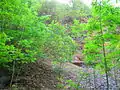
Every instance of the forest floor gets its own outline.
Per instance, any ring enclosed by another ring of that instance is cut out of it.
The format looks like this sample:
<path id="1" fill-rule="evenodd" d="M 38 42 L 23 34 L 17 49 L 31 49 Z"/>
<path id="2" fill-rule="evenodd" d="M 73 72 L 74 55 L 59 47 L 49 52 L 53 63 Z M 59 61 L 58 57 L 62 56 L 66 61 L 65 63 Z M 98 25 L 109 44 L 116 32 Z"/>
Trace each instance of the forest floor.
<path id="1" fill-rule="evenodd" d="M 88 88 L 82 90 L 87 90 L 91 89 L 96 88 L 95 90 L 106 90 L 106 82 L 105 75 L 102 75 L 98 72 L 100 71 L 96 71 L 94 75 L 94 69 L 89 67 L 90 68 L 84 67 L 80 67 L 75 65 L 71 63 L 66 63 L 62 65 L 62 69 L 61 76 L 63 76 L 63 81 L 61 81 L 66 89 L 57 89 L 56 87 L 58 83 L 59 83 L 57 79 L 59 76 L 59 75 L 55 73 L 50 62 L 51 61 L 42 61 L 41 63 L 41 60 L 34 63 L 29 64 L 24 66 L 24 68 L 21 73 L 21 75 L 17 78 L 20 79 L 22 83 L 18 84 L 17 85 L 20 88 L 17 90 L 76 90 L 74 89 L 65 81 L 70 80 L 72 80 L 73 81 L 80 86 L 80 88 Z M 119 90 L 120 87 L 117 88 L 116 87 L 116 83 L 118 87 L 119 86 L 120 86 L 120 70 L 118 70 L 116 76 L 117 82 L 114 81 L 116 81 L 112 75 L 109 79 L 109 83 L 110 89 L 108 90 Z M 113 74 L 113 70 L 109 73 Z M 13 85 L 13 86 L 17 86 L 15 85 Z M 59 67 L 58 65 L 57 67 Z M 13 87 L 15 88 L 17 87 Z M 14 89 L 16 90 L 18 89 Z M 78 89 L 80 90 L 82 89 Z"/>
<path id="2" fill-rule="evenodd" d="M 105 74 L 100 74 L 99 70 L 94 70 L 93 68 L 89 67 L 84 67 L 86 66 L 82 67 L 80 67 L 76 66 L 79 68 L 74 68 L 76 67 L 70 64 L 65 64 L 64 71 L 67 71 L 66 79 L 69 80 L 67 79 L 71 79 L 77 83 L 79 83 L 81 89 L 82 88 L 87 88 L 87 90 L 89 89 L 102 90 L 107 90 L 106 87 L 107 89 L 106 85 L 107 87 L 106 82 L 106 78 Z M 109 72 L 109 87 L 110 89 L 108 90 L 119 90 L 120 88 L 120 70 L 115 68 L 113 69 Z M 116 70 L 116 74 L 114 74 L 114 70 Z M 115 77 L 113 76 L 116 75 Z"/>

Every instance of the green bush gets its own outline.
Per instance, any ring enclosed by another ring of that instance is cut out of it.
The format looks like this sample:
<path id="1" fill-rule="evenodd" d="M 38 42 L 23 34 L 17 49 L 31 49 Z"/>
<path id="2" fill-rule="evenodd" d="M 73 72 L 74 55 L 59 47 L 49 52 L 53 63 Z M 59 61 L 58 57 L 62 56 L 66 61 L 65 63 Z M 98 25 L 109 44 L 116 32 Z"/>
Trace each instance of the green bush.
<path id="1" fill-rule="evenodd" d="M 41 4 L 39 1 L 35 0 L 6 0 L 2 0 L 0 3 L 1 8 L 0 13 L 0 26 L 1 24 L 0 31 L 0 66 L 11 66 L 14 60 L 15 61 L 18 63 L 24 63 L 33 62 L 41 58 L 51 58 L 58 61 L 63 60 L 61 61 L 69 60 L 74 50 L 75 44 L 71 38 L 65 34 L 65 29 L 61 26 L 57 24 L 53 23 L 48 26 L 45 25 L 45 21 L 48 20 L 48 16 L 40 16 L 39 17 L 38 12 L 41 6 Z"/>

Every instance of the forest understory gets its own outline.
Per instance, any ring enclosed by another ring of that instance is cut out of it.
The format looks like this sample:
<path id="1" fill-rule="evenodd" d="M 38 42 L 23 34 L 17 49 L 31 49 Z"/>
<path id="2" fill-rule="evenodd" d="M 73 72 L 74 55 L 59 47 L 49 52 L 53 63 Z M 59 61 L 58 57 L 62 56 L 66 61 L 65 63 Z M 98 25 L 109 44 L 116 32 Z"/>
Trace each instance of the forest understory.
<path id="1" fill-rule="evenodd" d="M 120 90 L 120 0 L 92 0 L 90 5 L 88 5 L 88 0 L 41 0 L 0 0 L 0 90 Z"/>
<path id="2" fill-rule="evenodd" d="M 58 73 L 55 69 L 54 67 L 54 70 L 48 60 L 46 64 L 46 61 L 38 61 L 34 63 L 33 63 L 23 66 L 23 69 L 20 70 L 23 72 L 20 72 L 19 76 L 15 77 L 14 76 L 15 80 L 12 80 L 16 83 L 13 83 L 12 88 L 8 88 L 8 87 L 4 90 L 10 90 L 8 89 L 17 90 L 76 90 L 74 86 L 73 87 L 71 86 L 72 84 L 69 83 L 68 80 L 74 82 L 73 85 L 77 85 L 79 86 L 79 88 L 78 90 L 98 90 L 107 90 L 106 80 L 106 76 L 103 74 L 102 76 L 98 70 L 94 70 L 94 68 L 86 66 L 84 66 L 80 67 L 75 65 L 71 63 L 65 63 L 62 67 L 61 69 L 62 71 Z M 109 77 L 109 90 L 119 90 L 120 82 L 120 69 L 116 68 L 113 68 L 113 69 L 109 71 L 109 75 L 112 75 L 110 76 Z M 60 84 L 62 84 L 64 88 L 64 89 L 56 87 L 56 86 Z M 62 80 L 57 79 L 59 76 L 61 79 Z M 56 66 L 57 69 L 60 66 Z"/>

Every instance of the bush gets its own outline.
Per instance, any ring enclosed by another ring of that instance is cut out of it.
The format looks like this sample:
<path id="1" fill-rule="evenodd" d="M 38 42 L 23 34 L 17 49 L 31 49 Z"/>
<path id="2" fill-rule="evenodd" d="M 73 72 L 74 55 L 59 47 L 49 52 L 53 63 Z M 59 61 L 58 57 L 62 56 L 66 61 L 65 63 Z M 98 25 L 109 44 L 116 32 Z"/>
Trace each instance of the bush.
<path id="1" fill-rule="evenodd" d="M 20 64 L 23 63 L 33 62 L 40 58 L 51 58 L 55 60 L 63 60 L 61 61 L 69 60 L 74 50 L 75 44 L 71 38 L 65 34 L 65 28 L 64 28 L 56 23 L 53 23 L 48 26 L 45 25 L 45 21 L 48 20 L 48 16 L 38 16 L 38 14 L 37 12 L 41 6 L 41 5 L 38 1 L 28 0 L 19 0 L 13 1 L 15 0 L 8 0 L 6 3 L 6 0 L 2 0 L 0 3 L 1 9 L 0 14 L 1 18 L 0 16 L 1 23 L 0 21 L 1 26 L 0 37 L 0 66 L 10 66 L 11 68 L 11 64 L 15 61 Z"/>

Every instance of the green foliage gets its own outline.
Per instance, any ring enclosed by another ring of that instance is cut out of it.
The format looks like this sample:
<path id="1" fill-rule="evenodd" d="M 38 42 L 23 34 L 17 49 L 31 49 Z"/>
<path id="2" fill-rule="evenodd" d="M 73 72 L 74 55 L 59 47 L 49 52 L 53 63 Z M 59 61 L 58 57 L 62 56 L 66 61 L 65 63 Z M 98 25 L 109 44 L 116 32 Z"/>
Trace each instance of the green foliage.
<path id="1" fill-rule="evenodd" d="M 76 89 L 80 88 L 74 81 L 70 80 L 66 80 L 66 81 L 71 89 Z"/>
<path id="2" fill-rule="evenodd" d="M 14 45 L 6 45 L 5 43 L 8 41 L 10 41 L 10 37 L 9 39 L 5 33 L 0 33 L 0 58 L 1 56 L 0 61 L 0 66 L 5 66 L 9 63 L 10 63 L 14 60 L 19 60 L 18 57 L 21 58 L 25 57 L 24 56 L 19 49 L 15 48 Z"/>
<path id="3" fill-rule="evenodd" d="M 7 1 L 3 0 L 4 1 L 0 2 L 2 8 L 1 11 L 1 28 L 1 39 L 3 39 L 2 35 L 3 36 L 5 33 L 6 37 L 5 40 L 2 45 L 3 45 L 0 50 L 1 50 L 1 54 L 3 55 L 0 60 L 0 62 L 7 62 L 5 63 L 0 63 L 2 64 L 9 65 L 9 62 L 13 62 L 14 60 L 20 63 L 32 62 L 36 60 L 36 55 L 40 52 L 35 50 L 39 50 L 38 45 L 44 44 L 36 38 L 42 38 L 43 32 L 39 32 L 41 31 L 41 29 L 45 28 L 43 23 L 39 22 L 40 18 L 36 16 L 37 14 L 36 10 L 33 11 L 33 8 L 29 6 L 29 3 L 27 2 L 33 2 L 31 1 L 25 1 L 19 0 L 13 1 L 10 0 L 6 2 Z M 6 38 L 9 38 L 9 41 L 6 40 Z M 38 43 L 37 41 L 38 41 L 40 42 Z M 34 9 L 36 9 L 35 7 Z M 4 31 L 4 34 L 3 33 Z M 43 42 L 43 39 L 42 40 Z M 5 49 L 2 49 L 3 48 Z"/>
<path id="4" fill-rule="evenodd" d="M 74 89 L 78 90 L 80 87 L 77 83 L 70 79 L 71 80 L 65 80 L 62 78 L 58 78 L 59 82 L 59 84 L 57 84 L 57 88 L 60 89 L 64 89 L 64 90 L 68 89 L 73 90 Z M 67 83 L 65 84 L 62 83 Z"/>
<path id="5" fill-rule="evenodd" d="M 69 4 L 64 4 L 60 3 L 55 0 L 45 0 L 43 3 L 43 0 L 41 0 L 42 6 L 40 10 L 39 11 L 39 15 L 51 15 L 52 20 L 56 20 L 61 21 L 65 16 L 69 16 L 75 18 L 82 16 L 88 15 L 90 14 L 89 10 L 90 11 L 89 7 L 88 7 L 83 3 L 81 2 L 83 1 L 78 0 L 74 0 Z"/>
<path id="6" fill-rule="evenodd" d="M 1 23 L 0 32 L 0 63 L 1 65 L 0 66 L 9 66 L 15 61 L 18 63 L 24 63 L 33 62 L 38 59 L 41 58 L 53 57 L 51 58 L 53 59 L 58 60 L 69 60 L 70 56 L 74 50 L 75 44 L 69 36 L 66 36 L 65 31 L 65 29 L 61 26 L 57 24 L 52 23 L 51 25 L 47 26 L 45 25 L 45 21 L 49 19 L 48 16 L 38 16 L 38 12 L 41 7 L 41 3 L 39 1 L 35 0 L 15 0 L 17 1 L 11 0 L 2 0 L 0 3 L 1 8 L 0 11 L 0 21 L 1 19 L 0 25 Z"/>
<path id="7" fill-rule="evenodd" d="M 120 47 L 119 49 L 120 38 L 119 31 L 118 33 L 117 27 L 119 27 L 120 23 L 120 19 L 119 21 L 120 15 L 120 8 L 118 7 L 114 7 L 112 6 L 108 3 L 103 1 L 102 4 L 101 8 L 98 2 L 93 5 L 92 18 L 90 18 L 87 25 L 87 29 L 88 29 L 86 41 L 84 53 L 85 55 L 85 59 L 87 63 L 92 63 L 98 62 L 100 63 L 96 64 L 97 69 L 98 67 L 104 69 L 104 65 L 103 48 L 103 43 L 105 47 L 105 50 L 106 58 L 109 69 L 116 65 L 115 61 L 119 63 L 120 55 Z M 101 28 L 103 32 L 103 34 L 102 35 Z M 102 29 L 101 27 L 102 25 Z M 104 43 L 103 41 L 104 39 Z"/>
<path id="8" fill-rule="evenodd" d="M 46 45 L 47 48 L 46 47 L 45 51 L 47 50 L 47 52 L 50 57 L 51 58 L 53 59 L 51 60 L 57 60 L 59 62 L 64 62 L 72 60 L 72 56 L 76 48 L 75 42 L 73 41 L 71 37 L 70 37 L 66 34 L 66 30 L 61 24 L 52 22 L 49 26 L 48 28 L 50 33 L 47 41 L 45 45 Z"/>
<path id="9" fill-rule="evenodd" d="M 71 27 L 71 32 L 69 34 L 73 37 L 81 37 L 81 38 L 85 36 L 86 36 L 84 32 L 86 29 L 86 23 L 80 23 L 78 19 L 77 21 L 75 18 L 73 25 Z"/>

